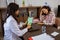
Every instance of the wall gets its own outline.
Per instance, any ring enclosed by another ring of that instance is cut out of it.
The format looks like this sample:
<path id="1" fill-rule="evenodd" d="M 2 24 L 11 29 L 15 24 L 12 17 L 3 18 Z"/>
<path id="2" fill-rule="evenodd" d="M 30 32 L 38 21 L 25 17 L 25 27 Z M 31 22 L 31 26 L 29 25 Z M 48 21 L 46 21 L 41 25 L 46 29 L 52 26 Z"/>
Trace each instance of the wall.
<path id="1" fill-rule="evenodd" d="M 60 0 L 58 0 L 58 4 L 60 5 Z"/>
<path id="2" fill-rule="evenodd" d="M 56 11 L 59 4 L 60 4 L 60 0 L 25 0 L 25 6 L 31 6 L 29 5 L 36 6 L 41 6 L 45 5 L 45 3 L 46 1 L 48 5 L 53 9 L 54 9 L 55 13 L 57 13 L 57 11 Z M 0 0 L 0 8 L 2 8 L 7 7 L 7 3 L 6 0 Z M 22 1 L 24 0 L 15 0 L 15 3 L 19 4 L 20 7 L 22 7 Z M 8 0 L 8 4 L 11 2 L 13 2 L 13 0 Z"/>
<path id="3" fill-rule="evenodd" d="M 0 0 L 0 8 L 8 7 L 6 5 L 6 0 Z"/>
<path id="4" fill-rule="evenodd" d="M 29 6 L 30 3 L 32 6 L 41 6 L 45 4 L 46 1 L 48 5 L 52 7 L 57 7 L 58 3 L 59 5 L 60 3 L 59 4 L 60 0 L 25 0 L 25 5 L 28 6 Z M 0 0 L 0 7 L 6 7 L 7 3 L 6 5 L 6 0 Z M 22 5 L 22 1 L 24 0 L 15 0 L 16 3 L 19 4 L 20 8 Z M 13 2 L 13 0 L 8 0 L 8 3 Z"/>

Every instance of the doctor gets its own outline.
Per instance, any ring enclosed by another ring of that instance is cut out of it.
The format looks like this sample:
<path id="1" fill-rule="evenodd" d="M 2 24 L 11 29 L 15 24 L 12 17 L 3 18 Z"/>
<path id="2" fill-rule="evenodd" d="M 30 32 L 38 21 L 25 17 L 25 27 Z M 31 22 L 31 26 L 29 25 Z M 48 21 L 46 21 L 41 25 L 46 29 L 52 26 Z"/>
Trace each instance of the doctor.
<path id="1" fill-rule="evenodd" d="M 28 33 L 28 29 L 32 28 L 30 27 L 32 26 L 28 25 L 27 26 L 25 29 L 21 30 L 19 29 L 18 24 L 17 17 L 18 19 L 19 13 L 19 6 L 15 3 L 10 3 L 7 8 L 7 12 L 8 16 L 7 15 L 6 22 L 4 24 L 4 40 L 21 40 L 23 39 L 19 38 L 19 36 L 23 36 L 27 31 Z"/>

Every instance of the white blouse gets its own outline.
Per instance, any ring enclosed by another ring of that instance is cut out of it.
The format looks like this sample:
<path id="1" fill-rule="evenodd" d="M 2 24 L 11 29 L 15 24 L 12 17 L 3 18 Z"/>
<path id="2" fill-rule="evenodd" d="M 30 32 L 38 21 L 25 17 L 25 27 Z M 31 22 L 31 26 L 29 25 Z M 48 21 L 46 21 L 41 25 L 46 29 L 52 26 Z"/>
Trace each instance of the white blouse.
<path id="1" fill-rule="evenodd" d="M 5 24 L 4 25 L 4 40 L 22 40 L 18 37 L 21 36 L 22 36 L 29 30 L 26 28 L 22 30 L 20 30 L 16 21 L 12 16 L 9 16 L 7 19 Z"/>

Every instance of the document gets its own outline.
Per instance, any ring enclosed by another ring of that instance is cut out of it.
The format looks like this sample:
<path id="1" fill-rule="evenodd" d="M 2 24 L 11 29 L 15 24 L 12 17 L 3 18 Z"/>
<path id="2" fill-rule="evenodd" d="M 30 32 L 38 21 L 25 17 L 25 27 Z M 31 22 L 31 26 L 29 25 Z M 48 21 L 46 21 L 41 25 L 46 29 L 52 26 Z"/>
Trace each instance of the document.
<path id="1" fill-rule="evenodd" d="M 52 36 L 56 36 L 60 33 L 56 32 L 51 33 Z"/>
<path id="2" fill-rule="evenodd" d="M 36 36 L 32 37 L 33 40 L 55 40 L 55 39 L 51 37 L 51 36 L 46 33 Z"/>

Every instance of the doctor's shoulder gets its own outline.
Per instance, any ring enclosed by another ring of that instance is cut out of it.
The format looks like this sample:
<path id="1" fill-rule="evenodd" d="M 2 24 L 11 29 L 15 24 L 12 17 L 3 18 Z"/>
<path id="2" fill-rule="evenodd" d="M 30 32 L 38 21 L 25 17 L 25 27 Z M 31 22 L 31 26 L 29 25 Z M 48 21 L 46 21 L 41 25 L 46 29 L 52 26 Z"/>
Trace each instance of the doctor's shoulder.
<path id="1" fill-rule="evenodd" d="M 15 22 L 14 18 L 11 16 L 9 16 L 6 20 L 5 24 L 6 23 L 8 23 Z"/>

